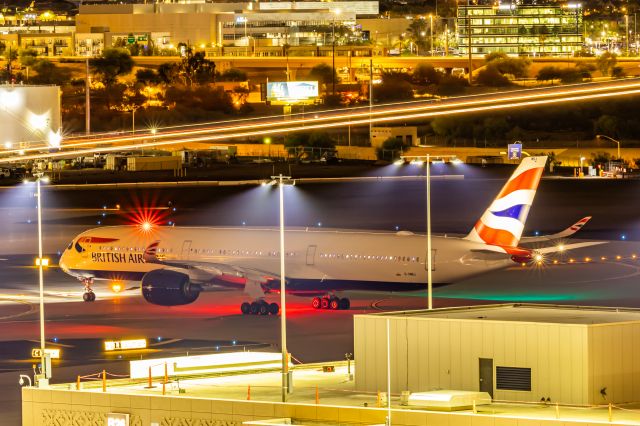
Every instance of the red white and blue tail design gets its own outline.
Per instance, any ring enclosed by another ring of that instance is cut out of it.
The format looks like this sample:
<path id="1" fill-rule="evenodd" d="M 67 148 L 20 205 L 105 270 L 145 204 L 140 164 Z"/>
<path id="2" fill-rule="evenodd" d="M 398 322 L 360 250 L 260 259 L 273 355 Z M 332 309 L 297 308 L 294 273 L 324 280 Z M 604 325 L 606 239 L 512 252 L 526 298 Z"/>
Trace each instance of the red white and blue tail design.
<path id="1" fill-rule="evenodd" d="M 526 219 L 537 189 L 547 159 L 546 155 L 536 157 L 526 157 L 520 164 L 490 206 L 485 212 L 469 234 L 465 238 L 472 241 L 500 247 L 507 249 L 517 247 L 523 232 Z"/>

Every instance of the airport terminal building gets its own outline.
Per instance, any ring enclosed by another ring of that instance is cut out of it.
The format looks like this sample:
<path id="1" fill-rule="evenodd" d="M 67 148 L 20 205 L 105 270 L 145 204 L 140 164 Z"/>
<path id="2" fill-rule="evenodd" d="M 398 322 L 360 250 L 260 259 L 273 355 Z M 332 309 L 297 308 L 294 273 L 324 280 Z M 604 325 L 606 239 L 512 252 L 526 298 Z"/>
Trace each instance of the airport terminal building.
<path id="1" fill-rule="evenodd" d="M 586 405 L 640 401 L 640 311 L 626 309 L 507 304 L 499 305 L 360 315 L 354 316 L 354 353 L 357 364 L 356 390 L 370 392 L 385 391 L 387 387 L 387 326 L 389 327 L 391 378 L 391 393 L 398 393 L 402 391 L 421 392 L 445 390 L 486 391 L 496 400 L 539 402 L 543 399 L 552 403 Z"/>

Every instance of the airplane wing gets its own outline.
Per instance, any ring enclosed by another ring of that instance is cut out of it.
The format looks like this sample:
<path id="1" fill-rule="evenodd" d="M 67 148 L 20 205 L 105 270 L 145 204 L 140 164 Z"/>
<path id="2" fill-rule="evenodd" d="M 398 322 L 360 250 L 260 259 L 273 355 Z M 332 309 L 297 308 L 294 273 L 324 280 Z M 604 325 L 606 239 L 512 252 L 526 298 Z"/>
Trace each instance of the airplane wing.
<path id="1" fill-rule="evenodd" d="M 581 248 L 598 245 L 605 244 L 610 241 L 586 241 L 588 242 L 583 242 L 567 244 L 563 244 L 555 246 L 551 246 L 537 249 L 534 251 L 541 254 L 560 253 L 569 250 Z"/>
<path id="2" fill-rule="evenodd" d="M 582 229 L 587 222 L 593 217 L 588 216 L 581 219 L 569 227 L 562 231 L 554 234 L 541 236 L 531 237 L 524 237 L 519 241 L 523 244 L 538 242 L 545 242 L 563 238 L 566 238 L 571 236 L 577 232 Z"/>
<path id="3" fill-rule="evenodd" d="M 244 285 L 244 291 L 252 297 L 257 299 L 263 296 L 270 291 L 268 284 L 269 280 L 280 280 L 280 274 L 254 268 L 248 268 L 243 266 L 210 261 L 168 260 L 157 257 L 157 250 L 160 242 L 156 241 L 148 246 L 144 253 L 143 258 L 145 262 L 157 264 L 165 266 L 169 269 L 190 275 L 196 275 L 204 276 L 204 281 L 211 281 L 215 280 L 240 286 Z M 330 277 L 318 270 L 318 275 L 328 278 Z M 193 274 L 188 274 L 190 270 Z M 194 274 L 194 270 L 198 271 Z"/>

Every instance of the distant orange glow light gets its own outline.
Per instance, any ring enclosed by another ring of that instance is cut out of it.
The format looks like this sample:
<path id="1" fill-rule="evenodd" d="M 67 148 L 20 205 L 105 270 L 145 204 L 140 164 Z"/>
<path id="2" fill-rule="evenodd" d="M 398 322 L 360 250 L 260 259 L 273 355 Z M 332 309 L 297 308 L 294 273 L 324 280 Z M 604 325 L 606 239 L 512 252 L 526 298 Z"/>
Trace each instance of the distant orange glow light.
<path id="1" fill-rule="evenodd" d="M 113 292 L 117 293 L 121 292 L 123 288 L 122 283 L 119 282 L 115 282 L 111 284 L 111 288 Z"/>

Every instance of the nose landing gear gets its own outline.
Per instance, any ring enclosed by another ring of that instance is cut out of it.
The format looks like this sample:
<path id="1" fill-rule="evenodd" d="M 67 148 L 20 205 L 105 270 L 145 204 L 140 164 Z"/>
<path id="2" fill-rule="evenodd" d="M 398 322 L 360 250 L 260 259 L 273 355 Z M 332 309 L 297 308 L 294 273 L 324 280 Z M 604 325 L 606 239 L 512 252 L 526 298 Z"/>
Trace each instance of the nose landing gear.
<path id="1" fill-rule="evenodd" d="M 92 278 L 88 278 L 86 279 L 82 279 L 82 282 L 84 286 L 83 300 L 86 302 L 92 302 L 96 300 L 96 296 L 91 287 L 93 283 L 93 279 Z"/>

